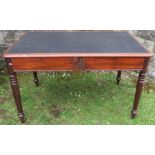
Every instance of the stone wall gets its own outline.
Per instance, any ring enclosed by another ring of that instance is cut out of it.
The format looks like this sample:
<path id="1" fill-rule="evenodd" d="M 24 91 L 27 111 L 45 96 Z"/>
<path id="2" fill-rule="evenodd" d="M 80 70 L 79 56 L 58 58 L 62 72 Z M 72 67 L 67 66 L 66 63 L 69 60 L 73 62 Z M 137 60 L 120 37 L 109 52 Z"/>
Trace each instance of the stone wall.
<path id="1" fill-rule="evenodd" d="M 150 63 L 148 72 L 148 76 L 154 79 L 155 79 L 155 31 L 150 31 L 146 30 L 148 31 L 143 30 L 139 31 L 141 30 L 136 31 L 138 30 L 131 30 L 133 31 L 129 31 L 139 42 L 143 44 L 146 48 L 154 53 L 154 55 Z M 6 44 L 9 47 L 17 41 L 23 33 L 25 31 L 0 31 L 0 49 L 6 48 L 5 47 Z M 2 51 L 1 49 L 0 52 Z"/>
<path id="2" fill-rule="evenodd" d="M 136 30 L 134 31 L 129 31 L 140 43 L 144 45 L 145 49 L 146 48 L 154 54 L 149 65 L 148 74 L 148 76 L 154 79 L 155 79 L 155 30 Z"/>

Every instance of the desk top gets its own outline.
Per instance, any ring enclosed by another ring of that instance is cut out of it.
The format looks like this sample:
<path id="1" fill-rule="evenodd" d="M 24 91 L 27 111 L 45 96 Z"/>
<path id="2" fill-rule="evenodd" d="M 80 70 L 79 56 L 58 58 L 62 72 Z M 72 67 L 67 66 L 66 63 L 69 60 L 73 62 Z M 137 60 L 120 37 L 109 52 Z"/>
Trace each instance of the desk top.
<path id="1" fill-rule="evenodd" d="M 85 55 L 90 56 L 119 55 L 137 55 L 150 56 L 150 52 L 149 54 L 146 49 L 135 40 L 129 33 L 122 31 L 123 32 L 109 31 L 56 31 L 58 32 L 54 31 L 52 32 L 27 32 L 20 40 L 20 41 L 15 44 L 16 45 L 9 50 L 8 50 L 6 54 L 4 54 L 4 57 L 13 57 L 40 56 L 81 56 Z"/>

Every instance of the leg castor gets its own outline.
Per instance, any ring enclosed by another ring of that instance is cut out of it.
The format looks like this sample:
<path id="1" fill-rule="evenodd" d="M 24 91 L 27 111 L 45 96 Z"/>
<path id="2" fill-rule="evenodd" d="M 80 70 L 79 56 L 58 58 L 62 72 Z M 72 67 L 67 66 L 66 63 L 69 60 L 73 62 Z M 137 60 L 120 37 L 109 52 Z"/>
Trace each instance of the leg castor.
<path id="1" fill-rule="evenodd" d="M 131 113 L 131 117 L 132 119 L 136 118 L 137 114 L 137 110 L 132 110 Z"/>
<path id="2" fill-rule="evenodd" d="M 34 81 L 37 88 L 39 86 L 39 82 L 37 74 L 37 72 L 33 72 L 34 77 Z"/>
<path id="3" fill-rule="evenodd" d="M 118 86 L 121 80 L 121 71 L 118 71 L 117 78 L 116 77 L 117 83 Z"/>

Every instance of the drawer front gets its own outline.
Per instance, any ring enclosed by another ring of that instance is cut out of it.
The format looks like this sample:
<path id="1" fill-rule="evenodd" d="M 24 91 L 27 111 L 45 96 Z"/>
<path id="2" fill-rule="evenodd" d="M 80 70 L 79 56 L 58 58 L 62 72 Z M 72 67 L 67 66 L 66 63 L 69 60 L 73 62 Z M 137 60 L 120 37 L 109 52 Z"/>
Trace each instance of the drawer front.
<path id="1" fill-rule="evenodd" d="M 13 67 L 15 71 L 35 71 L 39 70 L 37 71 L 46 70 L 73 70 L 73 59 L 69 57 L 62 57 L 58 58 L 14 58 L 12 59 Z"/>
<path id="2" fill-rule="evenodd" d="M 134 58 L 136 57 L 127 58 L 123 57 L 125 58 L 116 57 L 114 58 L 108 57 L 104 58 L 100 57 L 88 57 L 86 58 L 85 59 L 85 69 L 88 70 L 107 70 L 114 69 L 112 70 L 123 69 L 143 69 L 144 63 L 144 58 Z"/>

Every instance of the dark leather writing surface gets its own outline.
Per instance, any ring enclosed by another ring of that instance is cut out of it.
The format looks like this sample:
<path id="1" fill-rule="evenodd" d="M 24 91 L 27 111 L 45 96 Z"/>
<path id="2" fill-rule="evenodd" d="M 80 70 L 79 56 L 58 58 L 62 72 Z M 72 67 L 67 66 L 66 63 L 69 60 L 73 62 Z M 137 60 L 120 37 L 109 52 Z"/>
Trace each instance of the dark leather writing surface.
<path id="1" fill-rule="evenodd" d="M 27 32 L 27 33 L 9 52 L 10 53 L 145 53 L 146 49 L 144 48 L 134 39 L 126 32 L 102 31 L 76 31 L 69 32 L 63 31 L 57 32 Z"/>

